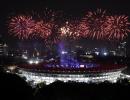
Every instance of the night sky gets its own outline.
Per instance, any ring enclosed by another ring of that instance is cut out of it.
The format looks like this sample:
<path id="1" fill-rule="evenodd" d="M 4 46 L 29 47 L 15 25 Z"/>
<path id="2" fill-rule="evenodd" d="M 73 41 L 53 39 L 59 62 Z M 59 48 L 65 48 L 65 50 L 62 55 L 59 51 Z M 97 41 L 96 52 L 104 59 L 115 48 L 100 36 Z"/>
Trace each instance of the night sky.
<path id="1" fill-rule="evenodd" d="M 15 15 L 26 12 L 35 11 L 35 10 L 40 12 L 44 8 L 49 8 L 57 10 L 61 10 L 68 14 L 71 14 L 75 16 L 80 16 L 84 10 L 94 10 L 98 8 L 105 9 L 109 11 L 114 14 L 124 14 L 129 16 L 129 21 L 130 19 L 130 1 L 128 0 L 33 0 L 35 1 L 31 0 L 1 0 L 0 3 L 0 34 L 2 34 L 3 39 L 5 38 L 6 40 L 10 42 L 14 42 L 15 40 L 10 39 L 10 37 L 8 37 L 7 32 L 8 32 L 7 29 L 8 17 L 12 15 Z M 130 56 L 130 36 L 129 34 L 127 41 L 128 41 L 127 50 Z"/>

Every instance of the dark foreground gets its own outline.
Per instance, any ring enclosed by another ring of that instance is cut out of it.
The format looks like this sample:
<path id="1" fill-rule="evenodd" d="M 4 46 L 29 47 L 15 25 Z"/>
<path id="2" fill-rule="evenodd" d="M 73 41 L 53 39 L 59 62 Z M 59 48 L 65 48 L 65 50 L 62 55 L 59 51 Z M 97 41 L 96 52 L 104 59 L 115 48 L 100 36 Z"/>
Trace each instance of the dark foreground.
<path id="1" fill-rule="evenodd" d="M 113 84 L 106 81 L 106 82 L 98 84 L 91 83 L 89 84 L 83 83 L 79 83 L 71 82 L 65 83 L 58 81 L 53 83 L 49 85 L 44 85 L 46 84 L 42 83 L 36 86 L 36 88 L 33 88 L 28 84 L 23 79 L 16 75 L 11 74 L 2 72 L 0 72 L 0 99 L 1 99 L 5 100 L 6 98 L 15 99 L 20 100 L 18 99 L 29 100 L 118 100 L 128 100 L 130 97 L 129 93 L 130 89 L 130 84 L 127 79 L 121 80 L 120 80 L 116 83 Z"/>

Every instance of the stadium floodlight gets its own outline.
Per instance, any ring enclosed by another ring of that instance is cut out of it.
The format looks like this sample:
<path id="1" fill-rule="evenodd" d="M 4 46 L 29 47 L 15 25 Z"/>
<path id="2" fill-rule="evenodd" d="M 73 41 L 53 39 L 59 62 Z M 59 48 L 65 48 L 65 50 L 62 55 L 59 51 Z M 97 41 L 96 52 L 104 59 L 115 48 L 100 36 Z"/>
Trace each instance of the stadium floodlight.
<path id="1" fill-rule="evenodd" d="M 84 68 L 85 66 L 84 65 L 80 65 L 80 68 Z"/>
<path id="2" fill-rule="evenodd" d="M 65 51 L 61 51 L 61 54 L 67 54 L 67 52 Z"/>
<path id="3" fill-rule="evenodd" d="M 37 60 L 33 63 L 38 64 L 40 62 Z"/>
<path id="4" fill-rule="evenodd" d="M 104 52 L 103 55 L 106 56 L 109 54 L 106 52 Z"/>
<path id="5" fill-rule="evenodd" d="M 33 64 L 34 63 L 33 60 L 29 60 L 29 64 Z"/>

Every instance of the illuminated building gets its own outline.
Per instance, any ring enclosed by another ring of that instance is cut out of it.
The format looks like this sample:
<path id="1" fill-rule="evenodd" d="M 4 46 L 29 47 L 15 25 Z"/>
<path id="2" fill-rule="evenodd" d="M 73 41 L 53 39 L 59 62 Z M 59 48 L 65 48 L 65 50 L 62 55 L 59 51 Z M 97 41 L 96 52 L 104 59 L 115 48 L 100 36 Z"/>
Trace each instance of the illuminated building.
<path id="1" fill-rule="evenodd" d="M 22 77 L 26 77 L 26 81 L 28 82 L 32 82 L 32 85 L 35 85 L 39 83 L 44 82 L 47 84 L 53 83 L 54 81 L 59 80 L 65 82 L 71 81 L 80 82 L 84 82 L 88 83 L 91 82 L 95 82 L 97 83 L 107 81 L 112 82 L 112 83 L 117 81 L 117 79 L 121 78 L 121 72 L 127 67 L 123 65 L 113 65 L 115 64 L 109 65 L 98 65 L 96 64 L 92 66 L 89 64 L 86 65 L 82 64 L 78 66 L 80 67 L 75 67 L 71 66 L 71 69 L 69 65 L 51 65 L 47 67 L 45 67 L 40 64 L 41 65 L 35 64 L 33 64 L 33 62 L 29 65 L 22 65 L 18 67 L 19 69 L 18 75 L 20 75 Z"/>

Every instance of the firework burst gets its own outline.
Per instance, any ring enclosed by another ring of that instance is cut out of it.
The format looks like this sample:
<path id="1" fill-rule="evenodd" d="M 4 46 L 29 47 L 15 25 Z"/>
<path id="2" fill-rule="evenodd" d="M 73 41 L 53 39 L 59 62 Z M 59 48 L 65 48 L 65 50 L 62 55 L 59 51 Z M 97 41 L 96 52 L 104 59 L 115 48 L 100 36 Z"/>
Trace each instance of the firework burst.
<path id="1" fill-rule="evenodd" d="M 87 38 L 89 32 L 89 28 L 87 22 L 85 22 L 82 20 L 78 25 L 77 29 L 76 29 L 79 36 L 85 38 Z"/>
<path id="2" fill-rule="evenodd" d="M 12 18 L 11 19 L 9 23 L 9 28 L 10 34 L 19 38 L 20 39 L 28 39 L 30 37 L 34 30 L 35 22 L 32 18 L 33 17 L 29 16 L 20 15 Z"/>
<path id="3" fill-rule="evenodd" d="M 59 29 L 60 37 L 62 38 L 66 37 L 72 39 L 78 39 L 79 37 L 80 36 L 77 28 L 79 27 L 77 27 L 78 23 L 77 25 L 76 21 L 73 21 L 69 23 L 68 21 L 67 21 L 64 26 Z"/>
<path id="4" fill-rule="evenodd" d="M 108 24 L 107 29 L 107 33 L 108 39 L 116 39 L 121 40 L 125 38 L 125 36 L 126 38 L 128 34 L 126 33 L 130 32 L 129 26 L 130 24 L 128 21 L 128 17 L 124 15 L 120 16 L 109 16 L 107 22 Z"/>
<path id="5" fill-rule="evenodd" d="M 39 38 L 39 37 L 43 39 L 46 43 L 47 44 L 54 44 L 63 39 L 69 39 L 74 40 L 82 38 L 102 39 L 114 40 L 114 39 L 118 40 L 122 40 L 128 36 L 128 32 L 130 32 L 129 26 L 130 24 L 128 20 L 128 17 L 124 15 L 121 15 L 107 16 L 105 10 L 98 9 L 95 11 L 90 11 L 86 13 L 85 17 L 84 17 L 80 19 L 76 19 L 79 17 L 73 17 L 65 19 L 61 17 L 61 12 L 58 12 L 47 9 L 46 9 L 40 14 L 36 14 L 38 13 L 29 16 L 21 15 L 16 16 L 11 18 L 9 22 L 9 34 L 19 38 L 20 39 Z M 66 21 L 64 24 L 63 21 Z M 33 15 L 33 19 L 32 17 Z"/>
<path id="6" fill-rule="evenodd" d="M 83 22 L 86 23 L 87 23 L 87 27 L 84 28 L 87 28 L 87 32 L 84 33 L 87 35 L 87 37 L 99 39 L 103 39 L 106 34 L 105 35 L 105 30 L 107 25 L 106 21 L 107 19 L 105 13 L 106 15 L 106 11 L 105 10 L 103 11 L 100 9 L 98 9 L 94 12 L 88 12 L 85 17 L 84 19 L 83 17 Z M 84 26 L 86 26 L 85 24 Z"/>
<path id="7" fill-rule="evenodd" d="M 42 20 L 37 22 L 36 21 L 34 30 L 35 32 L 34 31 L 35 35 L 44 39 L 51 35 L 52 31 L 53 24 L 48 22 L 49 23 L 42 21 L 44 20 Z"/>

